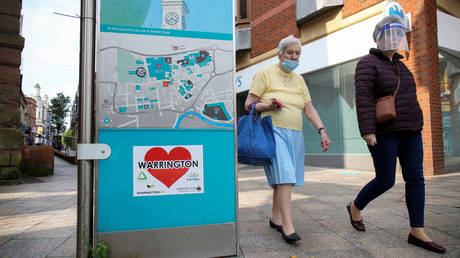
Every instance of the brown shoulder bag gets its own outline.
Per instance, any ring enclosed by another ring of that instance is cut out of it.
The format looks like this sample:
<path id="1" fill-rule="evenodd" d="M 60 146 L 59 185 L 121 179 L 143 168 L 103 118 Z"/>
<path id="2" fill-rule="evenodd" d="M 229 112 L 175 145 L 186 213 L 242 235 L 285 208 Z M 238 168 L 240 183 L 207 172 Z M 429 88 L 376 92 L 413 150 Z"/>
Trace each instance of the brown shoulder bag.
<path id="1" fill-rule="evenodd" d="M 376 120 L 377 124 L 389 121 L 395 119 L 396 117 L 395 98 L 399 89 L 400 85 L 400 74 L 399 63 L 396 63 L 397 67 L 397 74 L 398 78 L 396 91 L 391 95 L 379 98 L 375 100 Z"/>

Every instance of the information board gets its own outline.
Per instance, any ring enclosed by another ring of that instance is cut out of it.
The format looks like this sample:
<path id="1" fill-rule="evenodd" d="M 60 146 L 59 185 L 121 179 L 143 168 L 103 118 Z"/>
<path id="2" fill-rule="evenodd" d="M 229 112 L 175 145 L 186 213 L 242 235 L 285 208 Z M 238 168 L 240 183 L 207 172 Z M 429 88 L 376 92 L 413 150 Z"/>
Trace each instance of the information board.
<path id="1" fill-rule="evenodd" d="M 233 100 L 233 50 L 231 12 L 231 1 L 159 1 L 129 1 L 129 8 L 119 0 L 101 0 L 101 17 L 98 80 L 98 104 L 99 111 L 98 123 L 101 128 L 232 128 L 234 115 Z M 168 6 L 167 11 L 160 11 Z"/>
<path id="2" fill-rule="evenodd" d="M 97 236 L 111 247 L 113 257 L 151 257 L 153 249 L 158 257 L 207 257 L 237 255 L 237 200 L 235 146 L 236 134 L 235 130 L 234 51 L 233 33 L 234 29 L 233 0 L 98 0 L 99 21 L 97 37 L 96 106 L 97 141 L 111 147 L 111 157 L 98 162 L 96 204 Z"/>

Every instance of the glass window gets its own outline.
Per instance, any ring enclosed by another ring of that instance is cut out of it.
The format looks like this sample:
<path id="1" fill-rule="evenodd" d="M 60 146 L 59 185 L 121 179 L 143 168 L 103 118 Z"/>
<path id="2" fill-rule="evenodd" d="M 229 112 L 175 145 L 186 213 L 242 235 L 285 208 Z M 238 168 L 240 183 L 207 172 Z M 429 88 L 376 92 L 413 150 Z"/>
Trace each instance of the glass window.
<path id="1" fill-rule="evenodd" d="M 237 11 L 236 16 L 237 14 L 236 21 L 237 25 L 241 23 L 244 23 L 249 22 L 251 14 L 250 11 L 250 0 L 237 0 L 236 3 Z"/>
<path id="2" fill-rule="evenodd" d="M 237 93 L 236 98 L 237 114 L 238 119 L 239 118 L 244 115 L 248 115 L 250 113 L 245 110 L 245 102 L 249 91 L 245 91 L 243 92 Z"/>
<path id="3" fill-rule="evenodd" d="M 440 49 L 439 52 L 440 76 L 442 118 L 445 164 L 446 170 L 454 170 L 459 168 L 460 162 L 460 53 L 446 49 Z"/>
<path id="4" fill-rule="evenodd" d="M 317 110 L 327 130 L 333 144 L 327 154 L 363 154 L 368 153 L 368 149 L 360 136 L 356 114 L 354 77 L 356 64 L 359 60 L 354 60 L 348 62 L 303 75 L 309 89 L 313 104 Z M 314 128 L 309 121 L 305 118 L 303 127 L 305 142 L 306 153 L 311 154 L 323 152 L 319 144 L 319 136 Z"/>
<path id="5" fill-rule="evenodd" d="M 240 19 L 244 19 L 247 18 L 247 1 L 245 0 L 240 0 L 239 3 L 239 15 L 240 13 L 239 17 Z"/>

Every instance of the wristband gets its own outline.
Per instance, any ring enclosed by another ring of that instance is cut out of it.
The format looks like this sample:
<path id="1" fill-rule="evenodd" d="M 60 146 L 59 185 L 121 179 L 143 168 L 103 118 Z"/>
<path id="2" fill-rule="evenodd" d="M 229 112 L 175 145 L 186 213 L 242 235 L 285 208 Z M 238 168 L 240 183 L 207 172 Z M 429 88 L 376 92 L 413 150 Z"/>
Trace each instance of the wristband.
<path id="1" fill-rule="evenodd" d="M 323 130 L 327 130 L 326 129 L 325 127 L 322 127 L 317 130 L 318 134 L 322 135 L 321 134 L 322 129 Z"/>

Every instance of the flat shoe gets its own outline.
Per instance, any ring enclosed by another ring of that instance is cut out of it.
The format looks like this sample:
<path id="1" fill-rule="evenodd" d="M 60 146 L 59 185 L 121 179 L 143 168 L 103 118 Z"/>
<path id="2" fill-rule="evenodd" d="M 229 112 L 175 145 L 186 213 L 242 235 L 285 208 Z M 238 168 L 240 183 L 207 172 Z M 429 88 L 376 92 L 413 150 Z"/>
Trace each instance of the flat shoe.
<path id="1" fill-rule="evenodd" d="M 446 250 L 444 247 L 433 241 L 429 242 L 425 242 L 419 239 L 413 235 L 411 234 L 409 234 L 408 239 L 408 243 L 415 245 L 434 252 L 440 253 L 444 253 Z"/>
<path id="2" fill-rule="evenodd" d="M 297 241 L 301 240 L 300 236 L 296 233 L 295 232 L 289 235 L 288 236 L 283 233 L 285 232 L 281 232 L 283 239 L 289 244 L 291 244 Z"/>
<path id="3" fill-rule="evenodd" d="M 281 233 L 282 233 L 282 226 L 280 225 L 278 225 L 272 222 L 270 218 L 269 223 L 270 227 Z"/>
<path id="4" fill-rule="evenodd" d="M 362 219 L 358 221 L 356 221 L 352 219 L 351 208 L 351 201 L 347 206 L 347 210 L 350 218 L 350 222 L 353 227 L 359 231 L 366 231 L 365 226 Z"/>

